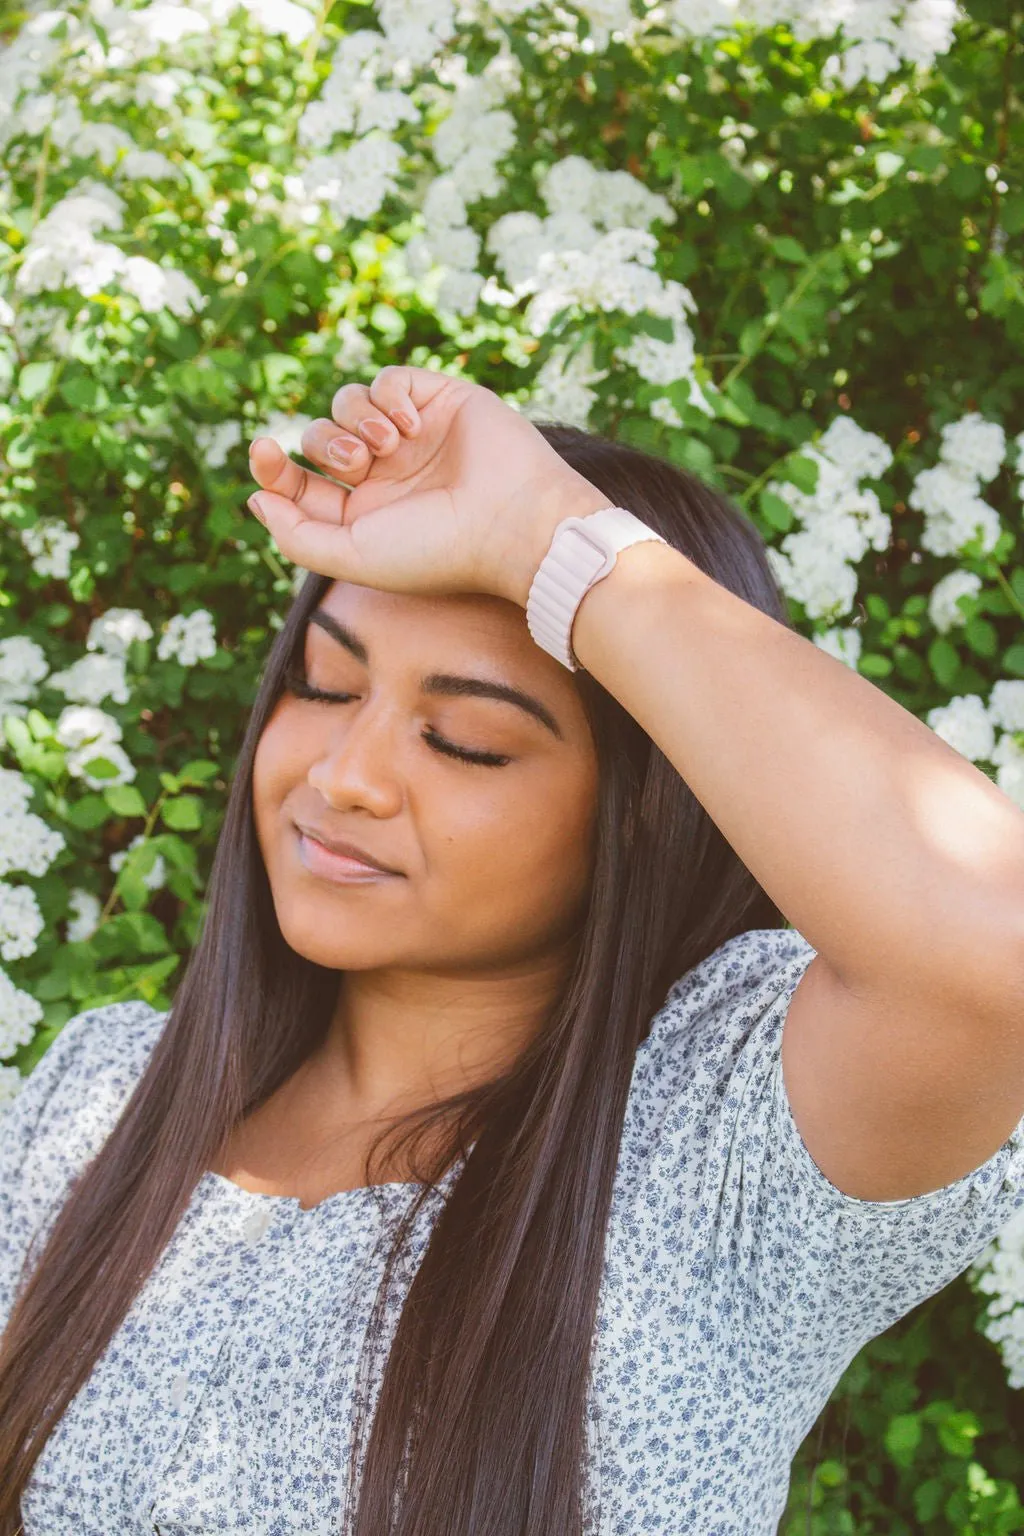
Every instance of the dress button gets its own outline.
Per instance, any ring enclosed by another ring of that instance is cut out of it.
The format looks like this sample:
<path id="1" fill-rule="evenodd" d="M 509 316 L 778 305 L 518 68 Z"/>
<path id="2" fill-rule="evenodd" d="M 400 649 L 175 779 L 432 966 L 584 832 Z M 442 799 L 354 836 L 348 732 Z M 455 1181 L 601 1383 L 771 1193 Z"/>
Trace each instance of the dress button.
<path id="1" fill-rule="evenodd" d="M 174 1408 L 180 1408 L 186 1397 L 188 1392 L 189 1381 L 187 1375 L 178 1375 L 173 1379 L 170 1389 L 170 1400 Z"/>
<path id="2" fill-rule="evenodd" d="M 272 1220 L 271 1211 L 264 1209 L 251 1212 L 245 1219 L 242 1229 L 245 1237 L 252 1242 L 258 1241 L 266 1232 Z"/>

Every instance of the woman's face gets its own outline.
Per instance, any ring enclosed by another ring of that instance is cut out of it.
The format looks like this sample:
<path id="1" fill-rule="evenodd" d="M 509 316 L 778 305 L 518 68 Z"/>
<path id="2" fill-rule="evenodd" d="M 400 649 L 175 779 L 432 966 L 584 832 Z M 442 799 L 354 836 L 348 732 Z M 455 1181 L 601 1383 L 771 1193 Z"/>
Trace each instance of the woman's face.
<path id="1" fill-rule="evenodd" d="M 533 642 L 519 606 L 484 594 L 421 598 L 336 581 L 305 630 L 305 682 L 334 696 L 327 702 L 283 692 L 258 743 L 252 774 L 256 829 L 282 934 L 293 949 L 322 966 L 344 970 L 396 967 L 447 972 L 497 969 L 542 958 L 565 943 L 581 919 L 591 876 L 591 839 L 597 787 L 597 758 L 589 726 L 572 674 Z M 315 868 L 316 849 L 303 845 L 299 827 L 355 845 L 398 873 L 339 883 Z M 519 691 L 535 703 L 536 713 L 513 702 L 453 691 L 459 678 Z M 463 761 L 445 751 L 446 744 L 500 758 L 494 765 Z"/>

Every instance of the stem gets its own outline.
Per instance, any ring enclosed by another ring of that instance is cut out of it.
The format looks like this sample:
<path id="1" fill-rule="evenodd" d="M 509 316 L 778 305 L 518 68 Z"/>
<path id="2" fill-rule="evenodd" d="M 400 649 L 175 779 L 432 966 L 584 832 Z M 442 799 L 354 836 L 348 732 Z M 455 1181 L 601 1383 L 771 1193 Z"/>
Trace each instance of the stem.
<path id="1" fill-rule="evenodd" d="M 788 450 L 771 463 L 761 474 L 754 478 L 743 493 L 740 499 L 743 506 L 748 506 L 752 498 L 776 472 L 793 450 Z"/>
<path id="2" fill-rule="evenodd" d="M 273 552 L 269 547 L 264 547 L 260 552 L 265 562 L 278 579 L 282 579 L 288 581 L 291 579 L 288 572 L 283 569 Z"/>
<path id="3" fill-rule="evenodd" d="M 772 335 L 783 315 L 802 295 L 818 274 L 819 269 L 832 257 L 833 249 L 829 248 L 809 262 L 801 278 L 771 318 L 766 318 L 756 351 L 747 356 L 741 358 L 729 372 L 718 387 L 721 393 L 725 393 L 733 382 L 739 377 L 754 358 L 758 356 L 768 338 Z"/>
<path id="4" fill-rule="evenodd" d="M 994 562 L 990 562 L 988 566 L 988 573 L 997 581 L 1007 598 L 1020 616 L 1024 619 L 1024 603 L 1021 602 L 1013 588 L 1005 577 L 1001 568 Z"/>
<path id="5" fill-rule="evenodd" d="M 146 819 L 141 836 L 145 840 L 149 838 L 163 803 L 169 793 L 165 788 L 159 795 Z M 97 929 L 107 920 L 120 897 L 116 878 L 97 923 Z"/>
<path id="6" fill-rule="evenodd" d="M 264 260 L 253 277 L 230 303 L 213 331 L 204 340 L 192 361 L 195 361 L 203 357 L 213 344 L 223 333 L 228 323 L 243 300 L 250 287 L 255 287 L 267 272 L 282 256 L 298 246 L 299 242 L 297 238 L 292 238 L 270 252 Z"/>
<path id="7" fill-rule="evenodd" d="M 30 228 L 34 228 L 38 221 L 44 196 L 47 172 L 47 165 L 51 144 L 51 126 L 49 123 L 44 132 L 41 156 L 38 166 L 32 207 Z"/>

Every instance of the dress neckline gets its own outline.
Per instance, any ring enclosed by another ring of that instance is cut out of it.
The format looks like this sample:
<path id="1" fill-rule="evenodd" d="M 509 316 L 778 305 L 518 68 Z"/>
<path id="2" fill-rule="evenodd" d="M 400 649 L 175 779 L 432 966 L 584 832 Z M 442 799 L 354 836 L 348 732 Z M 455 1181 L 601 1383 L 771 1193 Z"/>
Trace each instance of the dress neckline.
<path id="1" fill-rule="evenodd" d="M 408 1194 L 422 1185 L 417 1181 L 390 1181 L 353 1187 L 334 1192 L 310 1207 L 303 1207 L 299 1196 L 278 1194 L 250 1190 L 214 1170 L 206 1169 L 200 1178 L 196 1186 L 222 1190 L 229 1198 L 269 1210 L 291 1210 L 300 1218 L 310 1218 L 328 1211 L 356 1206 L 364 1202 L 367 1196 L 377 1198 L 394 1198 L 396 1193 Z M 457 1162 L 438 1180 L 438 1188 L 445 1190 L 454 1177 L 460 1166 Z"/>

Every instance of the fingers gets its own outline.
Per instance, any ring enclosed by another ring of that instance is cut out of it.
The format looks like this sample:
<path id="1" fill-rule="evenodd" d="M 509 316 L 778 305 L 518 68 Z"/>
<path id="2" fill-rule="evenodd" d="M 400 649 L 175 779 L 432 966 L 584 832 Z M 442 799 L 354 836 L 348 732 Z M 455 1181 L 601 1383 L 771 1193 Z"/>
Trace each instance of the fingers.
<path id="1" fill-rule="evenodd" d="M 257 493 L 260 520 L 269 531 L 282 554 L 298 566 L 330 576 L 349 580 L 362 585 L 371 584 L 355 545 L 351 528 L 343 526 L 327 527 L 324 521 L 304 514 L 296 502 L 283 495 L 264 490 Z"/>
<path id="2" fill-rule="evenodd" d="M 419 412 L 413 401 L 411 391 L 411 373 L 424 371 L 389 365 L 379 371 L 371 386 L 353 383 L 342 386 L 332 399 L 331 416 L 336 424 L 364 440 L 375 455 L 384 456 L 396 449 L 404 438 L 413 438 L 419 434 L 421 423 Z"/>
<path id="3" fill-rule="evenodd" d="M 306 516 L 331 524 L 342 524 L 346 493 L 344 488 L 323 477 L 296 464 L 273 438 L 259 437 L 250 445 L 249 460 L 251 473 L 261 488 L 293 503 Z"/>

